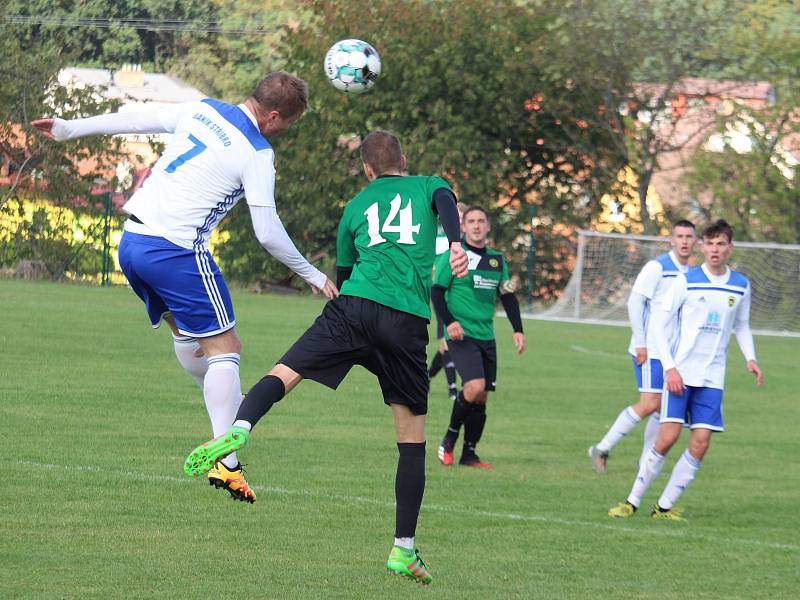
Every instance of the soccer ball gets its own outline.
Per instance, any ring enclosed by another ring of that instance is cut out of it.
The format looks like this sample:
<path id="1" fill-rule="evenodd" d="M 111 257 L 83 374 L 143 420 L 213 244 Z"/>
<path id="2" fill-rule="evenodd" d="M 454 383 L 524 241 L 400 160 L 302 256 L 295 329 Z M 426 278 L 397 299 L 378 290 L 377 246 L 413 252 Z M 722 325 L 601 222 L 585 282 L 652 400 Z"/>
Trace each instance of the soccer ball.
<path id="1" fill-rule="evenodd" d="M 329 49 L 325 57 L 324 66 L 326 75 L 331 84 L 337 89 L 347 93 L 358 94 L 369 90 L 374 84 L 381 71 L 381 60 L 375 48 L 363 41 L 355 39 L 345 39 L 337 42 Z"/>

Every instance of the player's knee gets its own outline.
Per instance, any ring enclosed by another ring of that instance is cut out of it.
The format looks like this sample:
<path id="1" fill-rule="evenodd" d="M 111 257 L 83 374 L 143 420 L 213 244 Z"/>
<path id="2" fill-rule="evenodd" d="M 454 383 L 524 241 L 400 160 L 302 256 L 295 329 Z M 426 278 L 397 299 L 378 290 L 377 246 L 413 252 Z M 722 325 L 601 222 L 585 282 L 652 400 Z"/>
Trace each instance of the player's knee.
<path id="1" fill-rule="evenodd" d="M 641 393 L 639 402 L 634 407 L 635 412 L 642 418 L 646 417 L 660 409 L 661 398 L 661 394 Z"/>
<path id="2" fill-rule="evenodd" d="M 472 403 L 480 402 L 479 398 L 482 394 L 484 403 L 486 394 L 485 389 L 485 381 L 482 379 L 475 379 L 465 383 L 463 389 L 464 398 L 467 402 Z"/>
<path id="3" fill-rule="evenodd" d="M 655 443 L 655 450 L 661 454 L 666 454 L 672 447 L 679 438 L 681 430 L 681 424 L 671 423 L 662 423 L 660 428 L 659 435 Z"/>
<path id="4" fill-rule="evenodd" d="M 693 436 L 689 445 L 689 452 L 695 459 L 699 460 L 703 458 L 710 445 L 710 437 L 699 437 Z"/>

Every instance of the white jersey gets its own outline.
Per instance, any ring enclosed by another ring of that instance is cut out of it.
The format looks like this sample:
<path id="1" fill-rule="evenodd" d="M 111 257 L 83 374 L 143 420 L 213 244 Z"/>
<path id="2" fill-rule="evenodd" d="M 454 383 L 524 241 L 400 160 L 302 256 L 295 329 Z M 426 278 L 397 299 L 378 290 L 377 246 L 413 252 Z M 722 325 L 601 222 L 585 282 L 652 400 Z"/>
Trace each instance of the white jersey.
<path id="1" fill-rule="evenodd" d="M 664 321 L 673 315 L 678 315 L 678 339 L 674 348 L 669 347 L 665 336 L 657 334 L 656 340 L 662 350 L 661 359 L 664 371 L 673 368 L 677 369 L 686 385 L 724 389 L 724 382 L 728 347 L 732 330 L 736 330 L 737 340 L 746 360 L 756 360 L 749 320 L 751 291 L 748 279 L 741 273 L 728 269 L 724 275 L 714 276 L 703 265 L 678 276 L 663 300 L 656 321 Z"/>
<path id="2" fill-rule="evenodd" d="M 274 191 L 275 174 L 273 148 L 260 132 L 254 118 L 244 105 L 236 106 L 209 98 L 199 102 L 187 103 L 159 113 L 165 128 L 175 134 L 143 185 L 122 208 L 140 220 L 154 233 L 186 249 L 206 247 L 210 234 L 245 194 L 249 205 L 275 208 Z"/>
<path id="3" fill-rule="evenodd" d="M 632 356 L 636 356 L 636 347 L 647 347 L 648 358 L 655 359 L 661 359 L 654 340 L 653 331 L 655 324 L 652 314 L 660 304 L 665 294 L 679 274 L 687 272 L 689 267 L 680 263 L 674 253 L 670 251 L 647 262 L 638 275 L 630 293 L 637 293 L 648 300 L 640 314 L 631 317 L 639 322 L 631 322 L 633 332 L 630 342 L 628 351 Z M 674 320 L 668 324 L 670 345 L 674 340 L 676 335 Z"/>

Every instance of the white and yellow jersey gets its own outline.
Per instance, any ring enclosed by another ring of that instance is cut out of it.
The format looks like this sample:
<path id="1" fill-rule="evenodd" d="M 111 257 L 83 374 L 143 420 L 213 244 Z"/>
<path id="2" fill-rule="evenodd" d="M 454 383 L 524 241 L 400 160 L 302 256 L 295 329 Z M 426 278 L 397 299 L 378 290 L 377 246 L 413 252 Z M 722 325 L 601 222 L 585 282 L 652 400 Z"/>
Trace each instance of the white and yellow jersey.
<path id="1" fill-rule="evenodd" d="M 736 330 L 737 341 L 746 360 L 755 360 L 754 346 L 749 324 L 751 289 L 749 281 L 744 275 L 728 268 L 725 274 L 718 276 L 712 275 L 704 265 L 690 269 L 686 274 L 680 274 L 665 295 L 659 309 L 659 321 L 663 323 L 672 316 L 677 316 L 678 339 L 671 349 L 664 331 L 656 334 L 664 371 L 676 367 L 685 385 L 724 389 L 724 384 L 728 345 L 732 331 Z"/>

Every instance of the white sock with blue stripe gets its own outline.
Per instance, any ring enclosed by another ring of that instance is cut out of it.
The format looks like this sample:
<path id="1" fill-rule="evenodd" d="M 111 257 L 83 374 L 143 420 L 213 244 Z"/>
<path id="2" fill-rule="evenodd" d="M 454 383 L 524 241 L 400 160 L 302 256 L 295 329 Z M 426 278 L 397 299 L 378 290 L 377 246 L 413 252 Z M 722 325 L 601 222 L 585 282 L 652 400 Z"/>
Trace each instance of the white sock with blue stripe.
<path id="1" fill-rule="evenodd" d="M 648 451 L 645 458 L 640 466 L 630 494 L 627 499 L 630 504 L 638 508 L 641 503 L 641 499 L 654 480 L 657 478 L 661 471 L 666 457 L 656 452 L 652 446 Z"/>
<path id="2" fill-rule="evenodd" d="M 651 414 L 645 427 L 643 436 L 644 440 L 642 454 L 639 462 L 644 459 L 648 450 L 653 447 L 658 437 L 660 429 L 660 416 L 658 411 Z"/>
<path id="3" fill-rule="evenodd" d="M 673 469 L 668 483 L 658 502 L 659 507 L 666 509 L 670 509 L 675 505 L 686 488 L 694 480 L 702 461 L 693 457 L 687 448 Z"/>
<path id="4" fill-rule="evenodd" d="M 620 413 L 612 426 L 600 442 L 595 447 L 602 452 L 608 453 L 617 443 L 638 425 L 642 418 L 629 406 Z"/>
<path id="5" fill-rule="evenodd" d="M 173 333 L 174 349 L 178 361 L 187 372 L 196 382 L 201 389 L 203 389 L 204 383 L 204 378 L 208 368 L 208 362 L 206 358 L 202 353 L 201 347 L 199 343 L 195 338 L 183 336 L 175 336 Z"/>
<path id="6" fill-rule="evenodd" d="M 204 380 L 204 395 L 206 406 L 212 425 L 214 437 L 224 434 L 233 424 L 241 402 L 241 386 L 239 372 L 239 364 L 240 356 L 236 353 L 228 353 L 208 357 L 208 368 Z M 229 468 L 233 468 L 239 463 L 235 452 L 222 459 L 223 464 Z"/>

